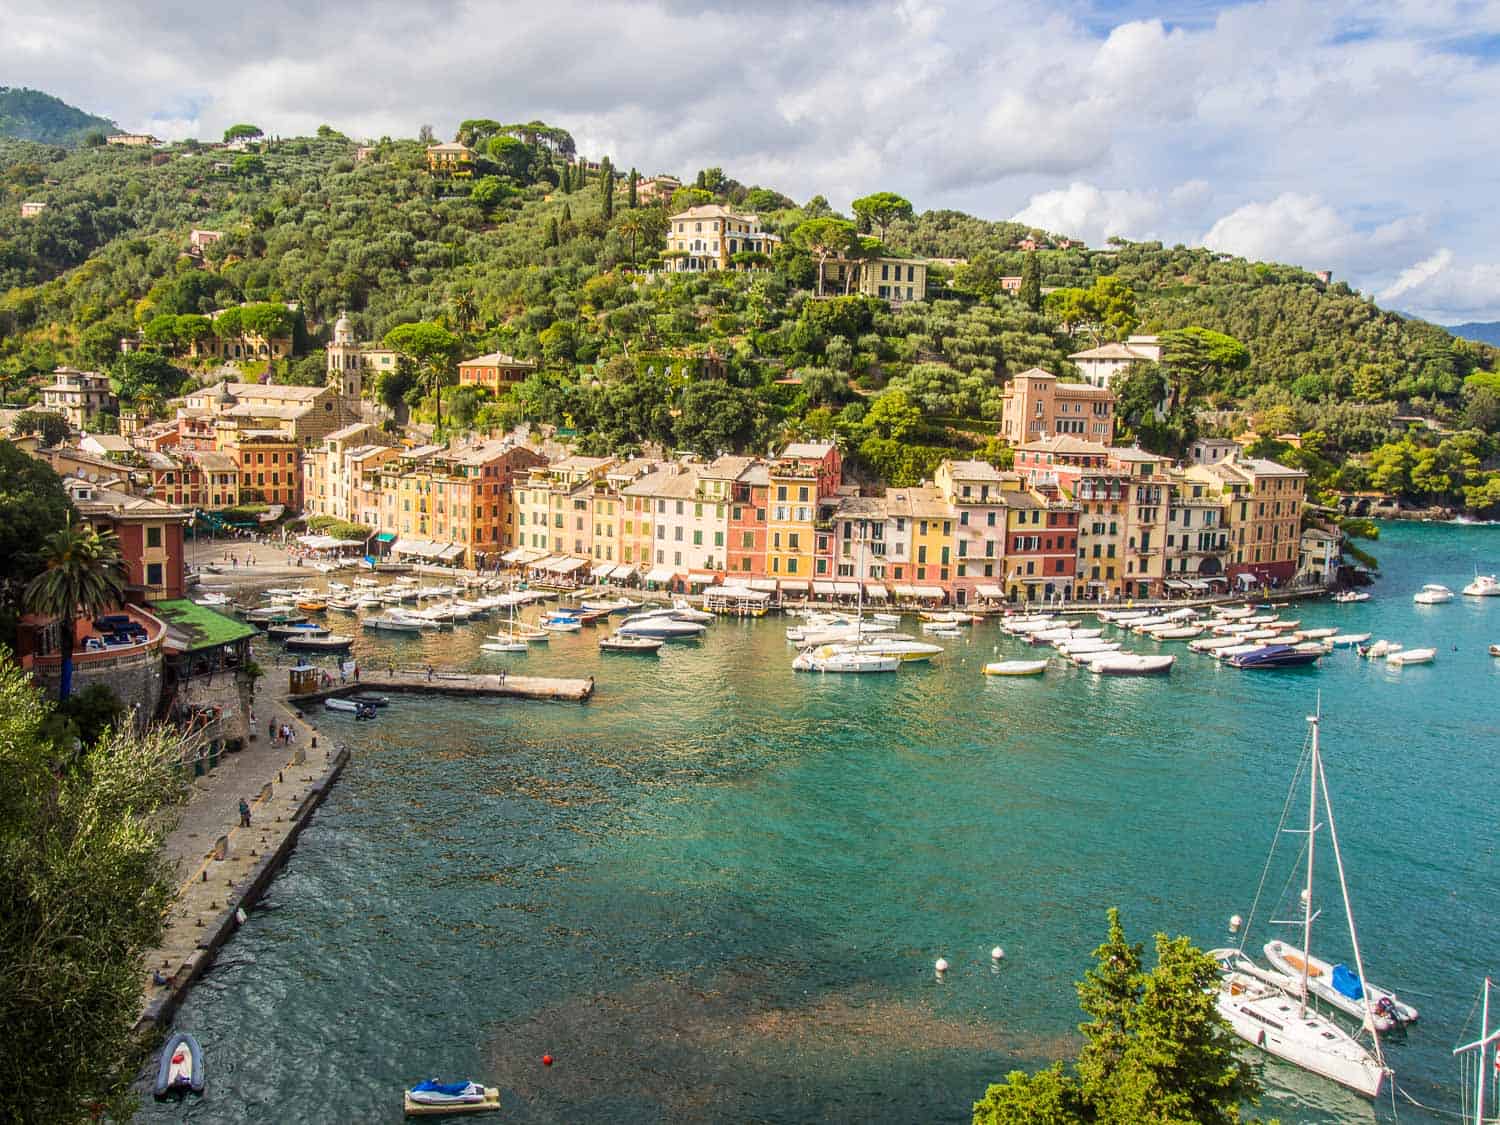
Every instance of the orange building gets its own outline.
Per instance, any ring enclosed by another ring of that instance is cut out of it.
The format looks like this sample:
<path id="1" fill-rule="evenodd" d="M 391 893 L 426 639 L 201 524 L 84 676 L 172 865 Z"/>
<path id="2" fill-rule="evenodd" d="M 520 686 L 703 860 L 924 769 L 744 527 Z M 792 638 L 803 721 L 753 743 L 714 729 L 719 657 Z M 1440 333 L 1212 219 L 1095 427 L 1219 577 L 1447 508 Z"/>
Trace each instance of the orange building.
<path id="1" fill-rule="evenodd" d="M 522 382 L 539 368 L 536 361 L 517 359 L 505 353 L 495 352 L 463 361 L 458 364 L 459 384 L 477 386 L 499 394 Z"/>

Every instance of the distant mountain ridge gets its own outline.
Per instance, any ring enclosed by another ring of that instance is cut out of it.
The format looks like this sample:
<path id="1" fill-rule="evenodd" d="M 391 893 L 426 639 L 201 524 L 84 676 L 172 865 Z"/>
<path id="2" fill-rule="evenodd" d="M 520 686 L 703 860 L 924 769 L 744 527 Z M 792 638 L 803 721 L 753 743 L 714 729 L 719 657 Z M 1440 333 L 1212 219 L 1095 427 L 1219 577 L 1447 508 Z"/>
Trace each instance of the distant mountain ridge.
<path id="1" fill-rule="evenodd" d="M 1471 322 L 1450 326 L 1445 326 L 1448 332 L 1455 336 L 1465 339 L 1489 344 L 1495 346 L 1500 346 L 1500 321 L 1493 322 Z"/>
<path id="2" fill-rule="evenodd" d="M 26 88 L 0 87 L 0 135 L 50 144 L 67 145 L 80 143 L 87 134 L 94 131 L 116 132 L 120 129 L 113 121 L 78 109 L 49 94 Z"/>

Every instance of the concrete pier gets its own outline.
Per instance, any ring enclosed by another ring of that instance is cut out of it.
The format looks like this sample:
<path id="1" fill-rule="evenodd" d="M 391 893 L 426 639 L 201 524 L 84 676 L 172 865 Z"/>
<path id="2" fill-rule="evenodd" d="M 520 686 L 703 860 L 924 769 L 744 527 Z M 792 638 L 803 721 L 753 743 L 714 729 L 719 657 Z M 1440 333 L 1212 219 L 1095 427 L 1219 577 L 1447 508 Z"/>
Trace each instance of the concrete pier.
<path id="1" fill-rule="evenodd" d="M 595 685 L 592 677 L 577 679 L 505 674 L 464 673 L 433 669 L 430 674 L 425 667 L 405 666 L 383 670 L 362 665 L 359 681 L 351 680 L 312 692 L 287 697 L 285 701 L 288 706 L 304 707 L 319 703 L 328 698 L 367 692 L 404 692 L 476 697 L 509 697 L 540 700 L 586 701 L 592 696 Z"/>

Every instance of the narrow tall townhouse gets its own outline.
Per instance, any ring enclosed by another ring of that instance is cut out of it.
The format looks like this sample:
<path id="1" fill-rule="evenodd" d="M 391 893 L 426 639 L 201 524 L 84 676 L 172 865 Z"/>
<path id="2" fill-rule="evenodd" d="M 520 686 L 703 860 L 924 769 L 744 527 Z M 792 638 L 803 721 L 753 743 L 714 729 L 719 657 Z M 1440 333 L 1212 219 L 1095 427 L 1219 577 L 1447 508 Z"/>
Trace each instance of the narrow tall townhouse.
<path id="1" fill-rule="evenodd" d="M 949 593 L 953 572 L 953 532 L 955 517 L 939 488 L 932 484 L 888 490 L 886 496 L 888 513 L 894 517 L 897 553 L 889 568 L 892 591 L 898 598 L 945 599 Z"/>
<path id="2" fill-rule="evenodd" d="M 1170 482 L 1167 472 L 1171 465 L 1171 459 L 1135 448 L 1123 449 L 1111 449 L 1111 461 L 1126 474 L 1127 493 L 1124 592 L 1127 596 L 1141 598 L 1158 597 L 1164 593 L 1165 558 L 1170 496 Z"/>
<path id="3" fill-rule="evenodd" d="M 767 576 L 779 579 L 784 590 L 810 589 L 808 584 L 817 570 L 819 523 L 823 521 L 820 511 L 823 501 L 836 499 L 841 482 L 842 462 L 837 446 L 832 443 L 793 443 L 785 447 L 769 466 L 770 509 L 768 522 Z"/>
<path id="4" fill-rule="evenodd" d="M 1301 520 L 1307 473 L 1263 459 L 1233 458 L 1208 466 L 1198 465 L 1186 470 L 1189 478 L 1220 482 L 1224 492 L 1228 545 L 1227 575 L 1233 587 L 1246 588 L 1258 585 L 1279 586 L 1290 583 L 1297 572 Z"/>
<path id="5" fill-rule="evenodd" d="M 516 547 L 545 551 L 556 556 L 592 557 L 594 520 L 593 495 L 605 476 L 619 461 L 613 457 L 570 456 L 549 464 L 538 455 L 538 463 L 530 469 L 525 479 L 517 481 L 515 495 Z"/>
<path id="6" fill-rule="evenodd" d="M 1002 471 L 985 461 L 943 461 L 935 472 L 934 481 L 950 511 L 955 514 L 953 526 L 954 568 L 951 589 L 955 605 L 969 605 L 977 599 L 998 600 L 1004 598 L 1005 554 L 1009 511 L 1004 494 L 1021 492 L 1022 480 L 1020 473 Z"/>
<path id="7" fill-rule="evenodd" d="M 381 528 L 383 533 L 397 535 L 390 548 L 395 555 L 476 568 L 491 566 L 507 548 L 514 482 L 545 461 L 534 449 L 506 440 L 492 440 L 446 447 L 426 447 L 420 455 L 396 461 L 396 528 Z"/>
<path id="8" fill-rule="evenodd" d="M 627 486 L 621 495 L 632 499 L 631 511 L 640 521 L 649 513 L 650 535 L 638 538 L 637 559 L 642 551 L 649 552 L 645 581 L 656 585 L 711 585 L 724 570 L 728 517 L 727 491 L 719 480 L 705 481 L 697 464 L 672 461 Z"/>
<path id="9" fill-rule="evenodd" d="M 1228 535 L 1224 521 L 1224 504 L 1222 487 L 1219 483 L 1193 478 L 1181 470 L 1170 473 L 1169 517 L 1166 537 L 1165 586 L 1168 593 L 1221 592 L 1228 582 L 1224 560 L 1228 550 Z"/>

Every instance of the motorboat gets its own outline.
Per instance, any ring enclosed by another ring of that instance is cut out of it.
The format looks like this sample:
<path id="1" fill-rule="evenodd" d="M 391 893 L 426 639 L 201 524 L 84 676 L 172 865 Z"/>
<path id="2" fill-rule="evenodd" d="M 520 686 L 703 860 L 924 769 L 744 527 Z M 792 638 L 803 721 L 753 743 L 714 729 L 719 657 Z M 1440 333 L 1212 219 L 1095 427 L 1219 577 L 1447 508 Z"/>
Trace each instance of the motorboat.
<path id="1" fill-rule="evenodd" d="M 976 620 L 971 614 L 955 611 L 920 611 L 919 618 L 924 622 L 959 625 L 971 624 Z"/>
<path id="2" fill-rule="evenodd" d="M 1239 643 L 1213 650 L 1209 654 L 1221 662 L 1227 662 L 1235 657 L 1258 650 L 1264 646 L 1258 642 L 1246 643 L 1240 638 L 1232 638 Z"/>
<path id="3" fill-rule="evenodd" d="M 267 636 L 276 640 L 286 640 L 293 637 L 317 636 L 326 635 L 329 631 L 325 626 L 305 622 L 270 625 L 266 630 Z"/>
<path id="4" fill-rule="evenodd" d="M 884 613 L 874 613 L 871 618 L 877 622 L 894 625 L 899 625 L 901 618 L 900 614 Z"/>
<path id="5" fill-rule="evenodd" d="M 1381 639 L 1367 645 L 1357 645 L 1356 649 L 1360 656 L 1371 659 L 1378 659 L 1386 657 L 1390 654 L 1403 648 L 1402 642 Z"/>
<path id="6" fill-rule="evenodd" d="M 830 651 L 832 645 L 804 650 L 792 662 L 792 670 L 851 674 L 896 672 L 902 660 L 896 656 L 856 650 L 851 646 L 843 651 Z"/>
<path id="7" fill-rule="evenodd" d="M 210 607 L 223 606 L 229 604 L 230 600 L 226 594 L 214 592 L 206 592 L 193 599 L 197 604 Z"/>
<path id="8" fill-rule="evenodd" d="M 643 603 L 622 597 L 617 599 L 593 600 L 585 600 L 580 602 L 580 608 L 589 611 L 602 611 L 609 614 L 625 612 L 640 608 Z"/>
<path id="9" fill-rule="evenodd" d="M 1301 619 L 1282 619 L 1267 623 L 1265 627 L 1269 630 L 1276 632 L 1292 632 L 1299 628 L 1301 624 Z"/>
<path id="10" fill-rule="evenodd" d="M 330 598 L 327 603 L 328 609 L 340 612 L 352 612 L 358 608 L 359 602 L 355 598 L 349 597 L 339 597 L 335 598 Z"/>
<path id="11" fill-rule="evenodd" d="M 545 631 L 555 633 L 576 633 L 581 631 L 582 623 L 577 617 L 553 614 L 538 620 L 538 626 Z"/>
<path id="12" fill-rule="evenodd" d="M 414 634 L 422 632 L 424 627 L 424 623 L 393 615 L 374 616 L 361 619 L 362 628 L 386 632 Z"/>
<path id="13" fill-rule="evenodd" d="M 295 603 L 297 608 L 305 612 L 321 612 L 327 608 L 327 604 L 326 600 L 320 599 L 307 599 Z"/>
<path id="14" fill-rule="evenodd" d="M 1274 940 L 1265 945 L 1264 952 L 1268 962 L 1293 982 L 1299 984 L 1305 961 L 1308 991 L 1338 1009 L 1363 1021 L 1366 1017 L 1365 998 L 1368 993 L 1370 1013 L 1378 1030 L 1387 1031 L 1399 1024 L 1416 1022 L 1419 1016 L 1418 1010 L 1403 1002 L 1391 991 L 1362 980 L 1343 963 L 1332 964 L 1285 942 Z M 1290 991 L 1295 995 L 1300 994 L 1295 986 Z"/>
<path id="15" fill-rule="evenodd" d="M 1488 653 L 1493 657 L 1500 657 L 1500 644 L 1492 644 L 1488 646 Z"/>
<path id="16" fill-rule="evenodd" d="M 1400 666 L 1430 663 L 1435 659 L 1436 648 L 1423 648 L 1403 649 L 1388 653 L 1385 658 L 1387 665 Z"/>
<path id="17" fill-rule="evenodd" d="M 1254 650 L 1228 658 L 1227 663 L 1242 670 L 1256 670 L 1275 669 L 1305 665 L 1316 662 L 1324 653 L 1320 645 L 1310 651 L 1301 650 L 1296 646 L 1284 644 L 1267 644 L 1259 646 Z"/>
<path id="18" fill-rule="evenodd" d="M 673 600 L 670 612 L 677 620 L 700 623 L 711 623 L 715 619 L 712 613 L 693 607 L 686 599 L 677 598 Z"/>
<path id="19" fill-rule="evenodd" d="M 1478 597 L 1500 596 L 1500 582 L 1495 575 L 1477 575 L 1474 579 L 1462 589 L 1462 595 Z"/>
<path id="20" fill-rule="evenodd" d="M 669 613 L 657 613 L 635 615 L 626 619 L 617 626 L 616 635 L 620 634 L 668 639 L 684 639 L 700 637 L 706 630 L 706 625 L 697 622 L 681 620 Z"/>
<path id="21" fill-rule="evenodd" d="M 966 635 L 959 627 L 949 624 L 929 623 L 923 626 L 923 633 L 948 639 L 960 639 Z"/>
<path id="22" fill-rule="evenodd" d="M 1368 641 L 1372 634 L 1367 632 L 1361 633 L 1335 634 L 1328 639 L 1334 647 L 1348 647 L 1360 645 Z"/>
<path id="23" fill-rule="evenodd" d="M 1345 604 L 1352 604 L 1370 600 L 1371 595 L 1367 592 L 1355 590 L 1345 590 L 1333 595 L 1331 599 L 1334 603 Z"/>
<path id="24" fill-rule="evenodd" d="M 354 638 L 350 636 L 325 632 L 321 635 L 290 636 L 286 639 L 285 646 L 288 651 L 297 652 L 326 653 L 346 653 L 352 646 Z"/>
<path id="25" fill-rule="evenodd" d="M 289 608 L 277 607 L 273 606 L 250 610 L 244 615 L 247 622 L 261 626 L 266 626 L 278 624 L 295 624 L 307 621 L 306 615 Z"/>
<path id="26" fill-rule="evenodd" d="M 987 676 L 1029 676 L 1042 674 L 1050 661 L 1043 659 L 1041 660 L 1008 660 L 988 663 L 983 666 L 983 674 Z"/>
<path id="27" fill-rule="evenodd" d="M 1229 620 L 1240 619 L 1248 617 L 1255 613 L 1255 607 L 1249 605 L 1241 607 L 1228 607 L 1220 608 L 1217 612 L 1218 616 Z"/>
<path id="28" fill-rule="evenodd" d="M 377 713 L 377 708 L 371 704 L 361 703 L 352 699 L 337 697 L 333 697 L 324 700 L 325 709 L 336 712 L 353 714 L 356 719 L 361 720 L 375 719 Z"/>
<path id="29" fill-rule="evenodd" d="M 1087 658 L 1092 654 L 1100 654 L 1117 651 L 1121 648 L 1120 643 L 1096 638 L 1073 640 L 1061 640 L 1053 643 L 1053 647 L 1062 655 L 1072 658 Z"/>
<path id="30" fill-rule="evenodd" d="M 371 692 L 361 692 L 347 697 L 355 702 L 379 708 L 390 706 L 390 697 Z"/>
<path id="31" fill-rule="evenodd" d="M 865 635 L 893 633 L 895 626 L 889 623 L 877 623 L 858 621 L 852 621 L 819 628 L 806 628 L 799 630 L 800 636 L 797 642 L 802 648 L 844 641 L 854 641 Z M 951 626 L 932 626 L 931 628 L 951 628 Z M 923 625 L 924 631 L 930 631 L 929 626 Z"/>
<path id="32" fill-rule="evenodd" d="M 1448 588 L 1440 584 L 1430 583 L 1424 585 L 1420 591 L 1413 596 L 1413 601 L 1418 604 L 1431 605 L 1448 603 L 1454 599 L 1454 593 Z"/>
<path id="33" fill-rule="evenodd" d="M 1170 671 L 1177 657 L 1171 655 L 1151 655 L 1117 652 L 1101 655 L 1086 662 L 1086 667 L 1092 672 L 1099 675 L 1144 675 L 1165 674 Z"/>
<path id="34" fill-rule="evenodd" d="M 880 635 L 857 642 L 835 643 L 808 650 L 823 657 L 840 652 L 858 652 L 886 656 L 895 656 L 904 662 L 913 661 L 924 661 L 945 651 L 939 645 L 898 637 Z"/>
<path id="35" fill-rule="evenodd" d="M 1196 637 L 1204 633 L 1204 627 L 1200 625 L 1175 625 L 1170 627 L 1152 630 L 1148 635 L 1154 639 L 1163 640 L 1183 640 Z"/>
<path id="36" fill-rule="evenodd" d="M 430 1079 L 406 1090 L 404 1094 L 404 1111 L 407 1116 L 442 1115 L 499 1111 L 501 1107 L 499 1088 L 486 1086 L 472 1081 L 445 1083 Z"/>
<path id="37" fill-rule="evenodd" d="M 1337 1024 L 1307 1004 L 1313 988 L 1315 965 L 1297 949 L 1275 941 L 1265 948 L 1274 969 L 1247 971 L 1242 951 L 1214 951 L 1222 972 L 1215 1006 L 1235 1033 L 1244 1040 L 1296 1066 L 1339 1083 L 1367 1097 L 1377 1097 L 1390 1071 L 1382 1054 L 1370 989 L 1363 990 L 1359 1012 L 1372 1039 L 1368 1049 Z M 1365 976 L 1325 774 L 1319 746 L 1319 716 L 1309 716 L 1311 739 L 1294 774 L 1293 791 L 1286 797 L 1289 808 L 1305 773 L 1310 792 L 1306 830 L 1287 825 L 1285 813 L 1275 835 L 1293 834 L 1301 840 L 1298 863 L 1305 856 L 1305 873 L 1300 898 L 1303 949 L 1310 946 L 1314 921 L 1321 913 L 1313 903 L 1315 840 L 1325 829 L 1331 842 L 1358 981 Z M 1269 859 L 1261 882 L 1271 868 Z"/>
<path id="38" fill-rule="evenodd" d="M 613 634 L 599 637 L 599 646 L 602 651 L 633 653 L 642 653 L 657 652 L 665 643 L 664 638 L 626 634 Z"/>
<path id="39" fill-rule="evenodd" d="M 343 593 L 348 591 L 349 587 L 344 583 L 336 581 L 330 581 L 328 584 L 328 591 L 335 593 Z"/>
<path id="40" fill-rule="evenodd" d="M 1301 630 L 1293 634 L 1294 638 L 1298 640 L 1319 640 L 1337 635 L 1338 631 L 1335 627 L 1320 627 Z"/>
<path id="41" fill-rule="evenodd" d="M 188 1032 L 177 1032 L 169 1038 L 160 1053 L 157 1074 L 153 1089 L 156 1100 L 162 1100 L 173 1094 L 202 1094 L 205 1086 L 202 1049 L 195 1037 Z"/>
<path id="42" fill-rule="evenodd" d="M 1241 645 L 1239 638 L 1232 636 L 1210 636 L 1189 641 L 1188 646 L 1192 651 L 1211 653 L 1231 647 L 1236 647 Z"/>

